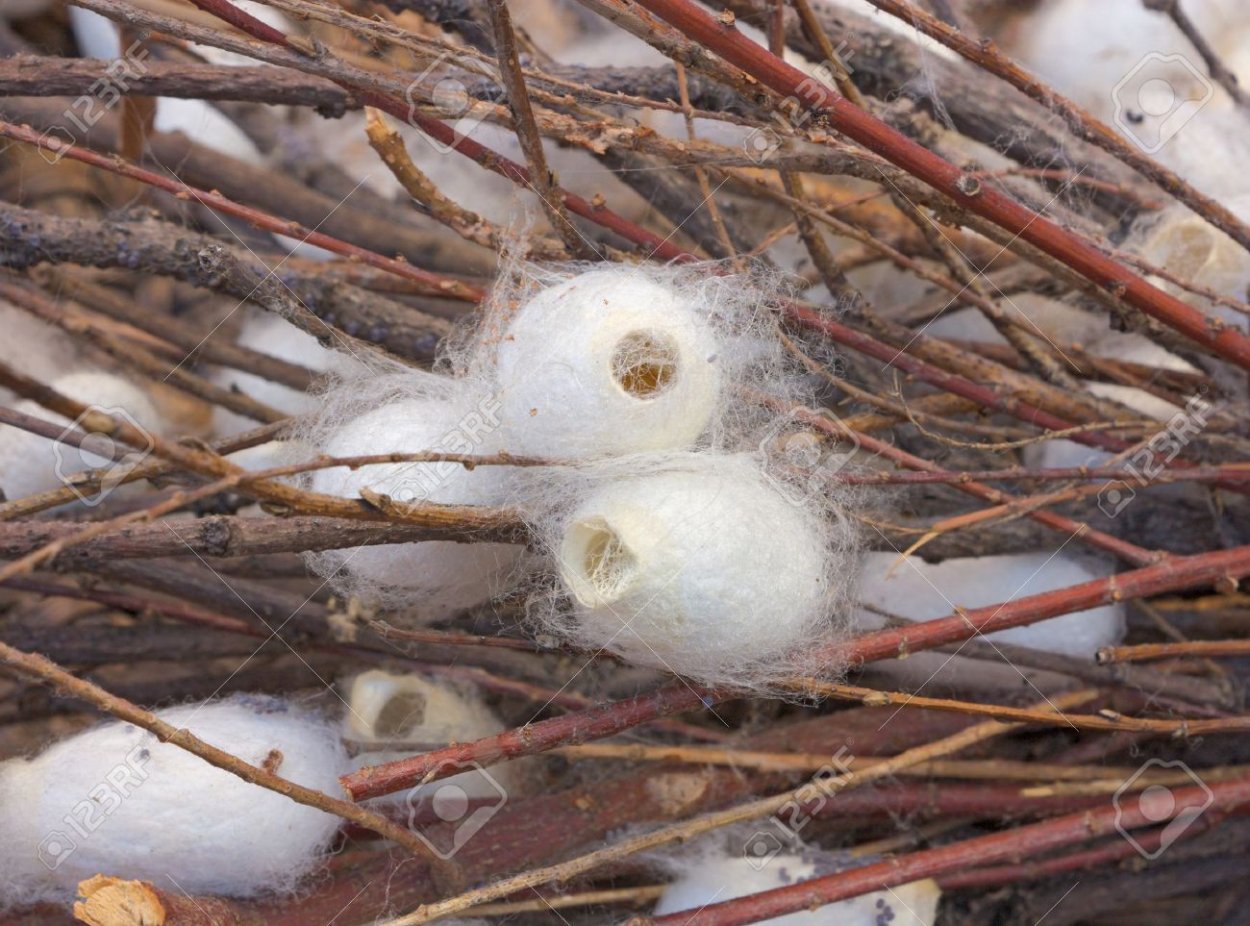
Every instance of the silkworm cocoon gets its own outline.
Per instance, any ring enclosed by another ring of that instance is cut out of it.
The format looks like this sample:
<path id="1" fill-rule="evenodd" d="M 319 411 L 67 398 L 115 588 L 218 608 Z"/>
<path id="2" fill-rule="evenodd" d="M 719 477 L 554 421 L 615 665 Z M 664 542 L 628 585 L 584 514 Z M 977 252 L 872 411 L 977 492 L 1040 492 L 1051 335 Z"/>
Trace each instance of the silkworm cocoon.
<path id="1" fill-rule="evenodd" d="M 100 873 L 170 885 L 186 892 L 246 896 L 269 891 L 288 891 L 323 858 L 340 824 L 337 818 L 240 779 L 133 725 L 113 722 L 62 741 L 31 760 L 13 760 L 0 767 L 0 899 L 12 904 L 73 898 L 76 882 Z M 347 769 L 346 755 L 333 724 L 281 700 L 259 696 L 239 696 L 221 702 L 182 706 L 157 713 L 162 719 L 254 765 L 268 767 L 283 778 L 333 795 L 341 793 L 336 778 Z"/>
<path id="2" fill-rule="evenodd" d="M 374 600 L 396 597 L 409 601 L 423 617 L 433 620 L 485 601 L 504 590 L 506 579 L 518 562 L 522 548 L 511 544 L 433 541 L 420 543 L 388 544 L 336 551 L 313 559 L 320 571 L 329 575 L 341 572 L 351 593 Z M 440 393 L 401 399 L 378 407 L 331 430 L 320 447 L 325 454 L 338 457 L 391 453 L 435 452 L 477 454 L 492 453 L 498 421 L 492 399 L 474 401 L 453 397 L 445 387 Z M 389 496 L 397 501 L 487 505 L 502 503 L 506 480 L 499 467 L 480 466 L 470 470 L 456 462 L 375 464 L 350 470 L 343 466 L 316 471 L 309 482 L 313 491 L 350 498 L 360 497 L 365 490 Z M 437 376 L 407 376 L 410 381 L 433 389 Z"/>
<path id="3" fill-rule="evenodd" d="M 1077 558 L 1063 554 L 1035 553 L 946 559 L 939 563 L 928 563 L 913 555 L 901 563 L 894 553 L 870 553 L 865 555 L 860 590 L 861 600 L 907 620 L 922 621 L 950 615 L 953 605 L 973 609 L 1102 578 L 1101 574 Z M 1125 631 L 1123 605 L 1112 604 L 990 634 L 988 638 L 1070 656 L 1092 658 L 1099 648 L 1119 642 Z M 868 619 L 869 624 L 880 624 L 880 619 Z"/>
<path id="4" fill-rule="evenodd" d="M 662 895 L 653 913 L 657 915 L 698 910 L 709 905 L 791 885 L 838 870 L 829 860 L 814 852 L 805 854 L 780 853 L 764 859 L 745 856 L 719 855 L 675 862 L 679 874 Z M 837 902 L 809 911 L 803 911 L 759 921 L 772 926 L 933 926 L 941 893 L 936 883 L 927 879 Z M 757 832 L 756 836 L 762 844 L 768 834 Z"/>
<path id="5" fill-rule="evenodd" d="M 360 768 L 397 760 L 411 754 L 414 750 L 440 747 L 455 742 L 466 742 L 502 732 L 505 726 L 479 701 L 451 687 L 417 675 L 402 675 L 373 669 L 359 675 L 351 682 L 343 728 L 344 739 L 365 749 L 353 758 L 353 768 Z M 507 792 L 515 785 L 511 765 L 493 766 L 487 776 L 475 769 L 402 792 L 397 792 L 378 800 L 407 803 L 415 808 L 424 800 L 436 800 L 444 787 L 451 785 L 470 800 L 496 800 L 502 787 Z M 372 743 L 408 746 L 405 751 L 382 748 L 368 750 Z"/>
<path id="6" fill-rule="evenodd" d="M 236 341 L 239 345 L 306 368 L 316 373 L 345 372 L 354 366 L 350 357 L 325 347 L 313 336 L 299 329 L 278 315 L 266 312 L 250 314 L 241 327 Z M 319 406 L 316 396 L 244 371 L 223 368 L 214 374 L 214 382 L 226 388 L 234 388 L 267 405 L 293 416 L 307 414 Z M 218 406 L 214 411 L 214 430 L 220 436 L 228 436 L 250 430 L 257 426 L 257 422 Z"/>
<path id="7" fill-rule="evenodd" d="M 91 435 L 81 447 L 47 438 L 10 426 L 0 426 L 0 487 L 10 500 L 60 487 L 64 478 L 84 470 L 106 467 L 118 474 L 128 470 L 140 459 L 147 448 L 130 449 L 101 434 Z M 131 382 L 109 373 L 94 371 L 80 371 L 53 379 L 48 385 L 62 395 L 109 414 L 150 433 L 159 433 L 162 425 L 158 412 L 142 390 Z M 69 427 L 72 421 L 44 408 L 34 401 L 22 400 L 14 406 L 18 411 Z M 120 465 L 104 454 L 116 449 L 127 453 Z"/>
<path id="8" fill-rule="evenodd" d="M 925 621 L 950 615 L 958 608 L 984 607 L 1101 578 L 1101 574 L 1083 560 L 1063 554 L 1017 554 L 949 559 L 933 565 L 911 555 L 901 562 L 895 553 L 868 553 L 863 557 L 858 594 L 862 603 L 910 621 Z M 1099 648 L 1121 642 L 1126 629 L 1123 605 L 1111 604 L 985 635 L 987 639 L 1092 661 Z M 879 663 L 876 667 L 918 684 L 955 683 L 965 687 L 1019 686 L 1028 671 L 1014 668 L 1006 661 L 1000 664 L 933 653 L 917 653 L 904 660 Z M 855 616 L 862 630 L 876 629 L 884 625 L 885 617 L 863 608 Z"/>
<path id="9" fill-rule="evenodd" d="M 603 478 L 556 526 L 553 547 L 560 576 L 574 607 L 573 636 L 584 646 L 606 648 L 634 662 L 699 678 L 720 680 L 753 676 L 770 663 L 774 668 L 803 643 L 813 647 L 828 628 L 834 563 L 827 521 L 772 485 L 750 457 L 687 455 L 651 471 L 624 470 Z"/>
<path id="10" fill-rule="evenodd" d="M 721 395 L 723 358 L 705 308 L 684 297 L 679 289 L 632 267 L 589 271 L 539 292 L 519 309 L 497 344 L 496 364 L 504 447 L 511 452 L 538 456 L 590 458 L 692 446 L 713 420 Z"/>

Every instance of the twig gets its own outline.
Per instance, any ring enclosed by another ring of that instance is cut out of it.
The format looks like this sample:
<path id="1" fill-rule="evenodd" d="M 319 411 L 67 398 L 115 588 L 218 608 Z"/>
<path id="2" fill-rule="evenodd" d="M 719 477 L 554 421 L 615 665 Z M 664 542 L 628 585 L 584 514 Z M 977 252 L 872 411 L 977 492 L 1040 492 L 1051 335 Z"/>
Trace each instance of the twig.
<path id="1" fill-rule="evenodd" d="M 1236 657 L 1250 655 L 1250 640 L 1200 640 L 1180 642 L 1143 644 L 1105 647 L 1098 651 L 1097 657 L 1099 664 L 1110 664 L 1180 657 Z"/>
<path id="2" fill-rule="evenodd" d="M 1190 42 L 1202 59 L 1210 74 L 1239 106 L 1245 107 L 1250 106 L 1250 99 L 1240 85 L 1237 75 L 1225 65 L 1217 53 L 1182 7 L 1180 0 L 1142 0 L 1147 9 L 1163 13 L 1171 18 L 1174 23 Z"/>
<path id="3" fill-rule="evenodd" d="M 797 690 L 880 707 L 890 706 L 947 711 L 990 717 L 1004 721 L 1043 724 L 1048 726 L 1069 727 L 1080 730 L 1114 732 L 1144 732 L 1168 735 L 1200 736 L 1210 734 L 1242 733 L 1250 729 L 1250 715 L 1227 717 L 1166 720 L 1126 716 L 1113 711 L 1097 714 L 1052 713 L 1030 709 L 929 697 L 903 692 L 889 692 L 871 688 L 826 683 L 811 679 L 795 679 L 792 686 Z"/>
<path id="4" fill-rule="evenodd" d="M 517 138 L 528 165 L 529 186 L 536 195 L 554 230 L 564 242 L 570 254 L 586 260 L 598 256 L 583 238 L 569 217 L 567 207 L 556 186 L 548 165 L 518 55 L 516 38 L 506 0 L 488 0 L 487 6 L 494 32 L 496 61 L 500 71 Z"/>
<path id="5" fill-rule="evenodd" d="M 896 17 L 1008 83 L 1052 112 L 1057 112 L 1074 135 L 1103 149 L 1176 198 L 1250 250 L 1250 228 L 1221 203 L 1199 192 L 1178 175 L 1125 141 L 1119 134 L 1072 101 L 1035 78 L 999 50 L 992 42 L 970 38 L 905 0 L 869 0 L 874 6 Z"/>
<path id="6" fill-rule="evenodd" d="M 261 768 L 248 764 L 227 751 L 208 744 L 185 729 L 179 729 L 132 703 L 114 695 L 89 681 L 78 678 L 40 655 L 22 652 L 0 641 L 0 662 L 21 673 L 40 680 L 68 695 L 85 701 L 118 718 L 155 734 L 161 742 L 172 743 L 211 764 L 248 782 L 283 795 L 299 803 L 325 811 L 369 829 L 394 842 L 428 863 L 437 876 L 450 885 L 461 880 L 454 866 L 437 857 L 417 835 L 378 814 L 352 803 L 291 782 Z"/>
<path id="7" fill-rule="evenodd" d="M 290 221 L 281 219 L 234 201 L 214 192 L 199 190 L 188 185 L 128 163 L 117 157 L 110 158 L 79 146 L 66 143 L 55 136 L 41 136 L 33 130 L 0 120 L 0 135 L 133 179 L 183 198 L 189 198 L 215 211 L 241 218 L 258 227 L 274 233 L 286 235 L 401 276 L 427 287 L 429 293 L 474 302 L 480 301 L 485 294 L 474 286 L 417 268 L 404 261 L 389 258 Z"/>

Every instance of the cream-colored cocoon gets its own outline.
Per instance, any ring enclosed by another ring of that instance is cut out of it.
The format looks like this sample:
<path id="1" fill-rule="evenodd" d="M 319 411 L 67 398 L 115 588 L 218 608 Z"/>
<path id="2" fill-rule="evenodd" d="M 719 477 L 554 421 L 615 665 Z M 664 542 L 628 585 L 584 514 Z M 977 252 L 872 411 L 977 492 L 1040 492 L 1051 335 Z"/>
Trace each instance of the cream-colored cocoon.
<path id="1" fill-rule="evenodd" d="M 565 630 L 583 647 L 613 651 L 636 663 L 705 679 L 750 681 L 779 668 L 801 647 L 814 648 L 827 638 L 840 548 L 831 535 L 834 528 L 820 509 L 810 510 L 769 481 L 754 457 L 691 454 L 645 463 L 637 458 L 595 475 L 574 506 L 551 524 L 551 549 L 574 615 Z"/>
<path id="2" fill-rule="evenodd" d="M 934 564 L 913 556 L 902 558 L 893 553 L 868 553 L 863 556 L 858 590 L 861 603 L 910 621 L 926 621 L 951 615 L 957 608 L 982 608 L 1101 578 L 1105 575 L 1084 559 L 1061 553 L 1014 554 L 950 559 Z M 873 664 L 871 669 L 909 685 L 976 690 L 1029 687 L 1029 682 L 1046 690 L 1052 681 L 1006 659 L 986 660 L 923 651 L 901 660 L 888 660 Z M 1000 642 L 1091 661 L 1099 648 L 1121 642 L 1125 633 L 1125 612 L 1118 603 L 1055 617 L 1045 621 L 974 637 L 978 641 Z M 861 631 L 880 629 L 887 618 L 864 607 L 855 615 Z"/>
<path id="3" fill-rule="evenodd" d="M 709 905 L 792 885 L 823 874 L 818 853 L 794 854 L 785 852 L 764 860 L 750 859 L 742 855 L 704 855 L 690 859 L 679 859 L 672 863 L 679 873 L 661 897 L 653 911 L 656 915 L 698 910 Z M 941 892 L 934 880 L 926 879 L 840 901 L 809 911 L 802 911 L 760 921 L 771 926 L 880 926 L 934 926 Z"/>
<path id="4" fill-rule="evenodd" d="M 445 682 L 412 674 L 399 674 L 374 669 L 354 677 L 349 688 L 343 736 L 360 750 L 351 762 L 356 769 L 399 760 L 416 752 L 444 746 L 454 742 L 468 742 L 501 732 L 506 728 L 481 701 Z M 501 789 L 509 796 L 514 788 L 513 768 L 509 765 L 495 765 L 487 771 L 475 768 L 434 782 L 378 798 L 383 802 L 404 802 L 417 811 L 424 801 L 437 800 L 439 792 L 451 786 L 471 800 L 497 801 Z M 391 748 L 399 743 L 405 747 L 401 752 Z"/>

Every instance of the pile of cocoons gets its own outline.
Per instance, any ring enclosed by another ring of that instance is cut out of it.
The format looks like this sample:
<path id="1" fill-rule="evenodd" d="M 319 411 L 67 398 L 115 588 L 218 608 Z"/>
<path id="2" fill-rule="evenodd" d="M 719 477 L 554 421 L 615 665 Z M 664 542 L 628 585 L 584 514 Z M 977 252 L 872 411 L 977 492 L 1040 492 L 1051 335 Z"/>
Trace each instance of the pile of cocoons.
<path id="1" fill-rule="evenodd" d="M 798 669 L 803 654 L 836 637 L 854 536 L 837 493 L 775 463 L 771 439 L 791 409 L 812 402 L 806 377 L 785 349 L 769 306 L 777 287 L 758 277 L 722 274 L 719 267 L 650 268 L 596 265 L 583 269 L 510 268 L 480 318 L 432 372 L 371 367 L 364 374 L 339 376 L 297 438 L 322 453 L 343 456 L 436 451 L 517 458 L 517 466 L 403 462 L 323 469 L 307 477 L 305 487 L 340 497 L 370 499 L 372 492 L 398 501 L 511 507 L 529 523 L 532 550 L 501 543 L 428 542 L 380 545 L 316 555 L 311 564 L 342 592 L 385 605 L 401 605 L 424 621 L 465 611 L 524 583 L 534 631 L 588 651 L 610 651 L 638 664 L 706 680 L 760 687 L 772 676 Z"/>
<path id="2" fill-rule="evenodd" d="M 286 892 L 323 860 L 342 821 L 336 817 L 240 779 L 130 723 L 110 722 L 59 742 L 32 759 L 13 759 L 0 766 L 0 906 L 72 900 L 78 882 L 102 873 L 128 879 L 145 880 L 190 893 L 245 897 L 268 892 Z M 219 701 L 158 711 L 157 717 L 253 765 L 266 768 L 289 781 L 330 794 L 339 793 L 337 779 L 349 766 L 335 724 L 291 702 L 265 696 L 242 695 Z"/>

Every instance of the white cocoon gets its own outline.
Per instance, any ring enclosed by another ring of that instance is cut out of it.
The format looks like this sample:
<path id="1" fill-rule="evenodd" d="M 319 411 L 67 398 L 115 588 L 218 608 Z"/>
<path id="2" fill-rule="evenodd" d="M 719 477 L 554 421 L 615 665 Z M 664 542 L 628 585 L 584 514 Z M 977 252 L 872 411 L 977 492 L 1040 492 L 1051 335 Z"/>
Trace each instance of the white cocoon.
<path id="1" fill-rule="evenodd" d="M 816 863 L 807 856 L 783 853 L 770 857 L 759 868 L 757 860 L 739 856 L 716 856 L 675 862 L 680 873 L 661 897 L 653 911 L 655 915 L 697 910 L 709 905 L 795 884 L 821 874 Z M 760 921 L 761 926 L 892 926 L 930 926 L 934 923 L 941 892 L 934 880 L 926 879 L 833 903 L 811 911 L 803 911 Z"/>
<path id="2" fill-rule="evenodd" d="M 114 448 L 125 450 L 127 445 L 116 443 L 106 435 L 92 434 L 81 447 L 45 438 L 12 426 L 0 426 L 0 488 L 10 500 L 60 487 L 64 478 L 84 470 L 115 465 L 107 454 Z M 155 407 L 139 387 L 113 374 L 95 371 L 83 371 L 65 375 L 50 381 L 51 388 L 65 396 L 153 433 L 159 433 L 163 425 Z M 70 428 L 71 420 L 47 410 L 32 400 L 22 400 L 15 405 L 16 410 Z M 114 472 L 125 472 L 142 457 L 141 450 L 134 449 Z"/>
<path id="3" fill-rule="evenodd" d="M 0 766 L 0 900 L 10 904 L 70 900 L 79 881 L 99 873 L 154 882 L 165 889 L 243 897 L 269 891 L 287 891 L 322 860 L 340 824 L 338 818 L 246 782 L 131 724 L 112 722 L 62 741 L 31 760 L 13 760 Z M 164 720 L 257 766 L 268 764 L 282 778 L 331 794 L 341 793 L 336 777 L 347 770 L 346 755 L 334 727 L 314 714 L 275 698 L 245 695 L 219 702 L 173 708 L 157 713 Z"/>
<path id="4" fill-rule="evenodd" d="M 691 447 L 710 424 L 720 399 L 722 380 L 719 346 L 704 308 L 683 298 L 678 289 L 635 268 L 622 267 L 589 271 L 541 291 L 520 308 L 497 343 L 496 365 L 505 449 L 517 454 L 569 458 L 590 458 Z"/>
<path id="5" fill-rule="evenodd" d="M 381 749 L 359 753 L 351 760 L 354 769 L 398 760 L 419 751 L 477 739 L 501 732 L 506 728 L 483 704 L 451 687 L 417 675 L 400 675 L 372 669 L 359 675 L 352 682 L 347 700 L 348 708 L 344 718 L 344 740 L 365 746 L 371 743 L 403 744 L 409 748 L 403 751 Z M 511 765 L 491 767 L 488 777 L 476 769 L 379 798 L 380 801 L 415 803 L 426 797 L 433 799 L 442 788 L 454 786 L 470 799 L 495 800 L 499 795 L 498 786 L 508 789 L 512 784 Z"/>
<path id="6" fill-rule="evenodd" d="M 651 471 L 624 468 L 611 479 L 604 478 L 557 525 L 554 547 L 559 574 L 575 608 L 573 633 L 582 646 L 607 648 L 637 663 L 705 679 L 750 676 L 762 666 L 776 663 L 801 644 L 815 644 L 828 626 L 834 558 L 824 517 L 777 490 L 749 456 L 688 455 Z"/>
<path id="7" fill-rule="evenodd" d="M 894 553 L 869 553 L 864 555 L 860 589 L 860 601 L 910 621 L 925 621 L 950 615 L 954 606 L 975 609 L 1105 577 L 1074 557 L 1045 553 L 956 558 L 933 564 L 911 555 L 903 561 Z M 1123 605 L 1113 604 L 1060 616 L 1042 622 L 987 634 L 989 639 L 1081 658 L 1092 658 L 1099 648 L 1119 642 L 1125 633 Z M 885 618 L 865 611 L 858 620 L 865 629 L 881 627 Z"/>
<path id="8" fill-rule="evenodd" d="M 396 590 L 403 591 L 422 617 L 432 619 L 447 616 L 500 594 L 523 549 L 511 544 L 434 541 L 421 543 L 388 544 L 333 551 L 315 560 L 322 572 L 342 570 L 347 573 L 352 593 L 377 600 Z M 442 452 L 479 455 L 493 452 L 497 430 L 496 405 L 492 399 L 468 400 L 454 393 L 449 382 L 435 394 L 397 400 L 345 422 L 328 437 L 321 449 L 330 456 L 343 457 L 390 453 Z M 367 489 L 403 502 L 487 505 L 503 502 L 506 478 L 500 467 L 480 466 L 470 471 L 457 462 L 376 464 L 351 470 L 342 466 L 315 472 L 309 485 L 314 491 L 354 499 Z M 424 374 L 409 374 L 413 392 L 436 383 L 440 378 Z"/>
<path id="9" fill-rule="evenodd" d="M 254 165 L 263 164 L 264 157 L 253 141 L 235 123 L 207 101 L 195 99 L 158 97 L 154 123 L 157 131 L 166 133 L 181 132 L 209 148 Z M 68 13 L 75 40 L 85 57 L 108 60 L 123 57 L 116 24 L 100 14 L 77 7 L 69 7 Z M 210 46 L 191 43 L 195 52 L 214 64 L 240 66 L 255 66 L 258 62 L 253 59 Z M 290 31 L 290 24 L 279 12 L 263 4 L 239 0 L 237 5 L 250 14 L 284 31 Z M 140 49 L 133 57 L 127 69 L 132 72 L 141 71 L 149 58 L 146 49 Z"/>

